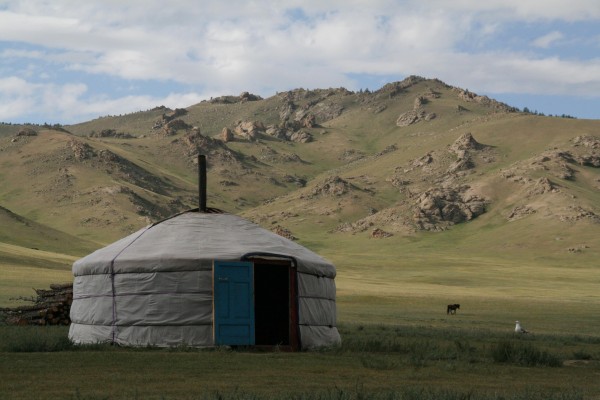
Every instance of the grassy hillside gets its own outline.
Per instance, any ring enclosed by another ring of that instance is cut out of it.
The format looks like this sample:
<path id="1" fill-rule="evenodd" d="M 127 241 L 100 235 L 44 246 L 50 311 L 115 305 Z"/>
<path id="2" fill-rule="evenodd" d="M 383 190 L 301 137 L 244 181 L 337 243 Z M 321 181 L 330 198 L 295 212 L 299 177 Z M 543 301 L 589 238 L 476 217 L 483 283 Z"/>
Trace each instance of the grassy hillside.
<path id="1" fill-rule="evenodd" d="M 57 252 L 62 252 L 77 255 L 84 255 L 98 247 L 99 243 L 87 241 L 74 236 L 40 224 L 18 215 L 5 208 L 0 206 L 0 226 L 2 226 L 0 233 L 0 243 L 8 244 L 30 248 L 34 250 L 44 249 L 48 251 Z"/>
<path id="2" fill-rule="evenodd" d="M 197 205 L 197 154 L 208 155 L 209 206 L 240 214 L 269 229 L 286 228 L 301 243 L 336 262 L 342 318 L 360 318 L 362 300 L 398 305 L 408 297 L 428 296 L 429 316 L 437 313 L 437 302 L 465 299 L 478 305 L 498 299 L 517 301 L 522 310 L 531 298 L 551 305 L 558 297 L 587 307 L 600 302 L 594 290 L 599 281 L 600 165 L 600 122 L 523 114 L 507 105 L 434 80 L 411 77 L 401 82 L 391 83 L 374 92 L 353 93 L 341 88 L 282 92 L 264 100 L 250 94 L 217 98 L 175 111 L 163 107 L 126 115 L 105 117 L 59 130 L 33 126 L 35 134 L 17 136 L 13 126 L 4 126 L 0 138 L 0 205 L 14 214 L 4 213 L 7 229 L 3 229 L 0 242 L 73 256 L 113 241 L 149 223 Z M 4 252 L 0 262 L 15 263 L 13 255 Z M 27 231 L 11 214 L 28 221 Z M 398 317 L 392 309 L 380 318 Z"/>

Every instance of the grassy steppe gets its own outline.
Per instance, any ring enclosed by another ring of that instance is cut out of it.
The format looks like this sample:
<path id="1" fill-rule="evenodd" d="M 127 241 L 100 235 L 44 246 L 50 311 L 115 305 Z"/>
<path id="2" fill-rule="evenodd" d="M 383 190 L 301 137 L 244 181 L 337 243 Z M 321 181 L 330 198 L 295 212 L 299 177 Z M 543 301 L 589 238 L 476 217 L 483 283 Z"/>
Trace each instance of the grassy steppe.
<path id="1" fill-rule="evenodd" d="M 204 398 L 225 399 L 260 398 L 333 399 L 571 399 L 596 398 L 600 395 L 600 337 L 590 338 L 571 335 L 533 335 L 522 337 L 484 330 L 445 329 L 420 326 L 343 324 L 340 329 L 345 341 L 341 348 L 315 352 L 291 353 L 220 349 L 213 350 L 175 349 L 127 349 L 102 345 L 76 349 L 66 342 L 66 328 L 42 328 L 0 327 L 4 339 L 0 347 L 0 399 L 196 399 Z"/>
<path id="2" fill-rule="evenodd" d="M 232 153 L 215 153 L 209 160 L 209 204 L 257 221 L 268 230 L 276 224 L 290 229 L 303 245 L 331 260 L 337 266 L 338 316 L 345 347 L 325 352 L 296 354 L 217 350 L 209 351 L 101 348 L 72 349 L 64 330 L 0 327 L 0 398 L 202 398 L 294 397 L 300 399 L 432 398 L 557 399 L 600 398 L 600 241 L 598 231 L 600 168 L 556 156 L 557 151 L 583 155 L 594 152 L 575 143 L 574 138 L 598 133 L 598 122 L 498 112 L 486 104 L 460 98 L 457 91 L 436 81 L 423 81 L 411 86 L 367 95 L 338 92 L 290 93 L 299 109 L 321 96 L 313 111 L 343 106 L 344 113 L 307 130 L 315 139 L 309 143 L 291 143 L 262 135 L 257 142 L 239 138 L 226 144 Z M 0 125 L 0 306 L 15 306 L 11 298 L 34 295 L 32 289 L 70 280 L 73 260 L 150 222 L 196 203 L 196 171 L 191 160 L 192 151 L 211 152 L 182 131 L 173 136 L 159 134 L 151 128 L 165 109 L 105 118 L 69 127 L 73 135 L 40 128 L 38 136 L 13 139 L 16 127 Z M 427 190 L 450 182 L 454 185 L 467 185 L 487 199 L 486 213 L 443 232 L 412 231 L 400 222 L 412 220 L 416 198 Z M 266 125 L 281 122 L 279 114 L 288 101 L 279 95 L 261 102 L 226 104 L 203 103 L 190 107 L 181 120 L 216 138 L 224 127 L 234 128 L 236 121 L 261 121 Z M 467 131 L 487 150 L 473 153 L 474 168 L 454 174 L 447 172 L 456 155 L 447 149 Z M 423 107 L 437 118 L 403 127 L 396 126 L 398 116 L 412 109 L 418 96 L 426 95 Z M 331 176 L 339 176 L 354 186 L 341 195 L 314 192 Z M 561 367 L 516 361 L 500 362 L 493 357 L 517 351 L 525 361 L 545 357 L 567 363 Z M 338 227 L 378 213 L 384 215 L 365 231 L 339 232 Z M 132 139 L 86 137 L 109 127 L 139 137 Z M 517 318 L 534 334 L 516 339 L 511 331 Z M 395 234 L 387 239 L 370 239 L 370 229 L 377 227 Z M 545 177 L 557 190 L 538 193 L 534 184 Z M 446 316 L 447 303 L 461 303 L 458 315 Z M 518 208 L 531 211 L 520 219 L 508 218 Z M 432 163 L 420 166 L 414 162 L 431 153 Z M 303 188 L 284 178 L 289 175 L 307 182 Z M 89 155 L 74 152 L 77 142 Z M 404 181 L 398 188 L 392 178 Z"/>

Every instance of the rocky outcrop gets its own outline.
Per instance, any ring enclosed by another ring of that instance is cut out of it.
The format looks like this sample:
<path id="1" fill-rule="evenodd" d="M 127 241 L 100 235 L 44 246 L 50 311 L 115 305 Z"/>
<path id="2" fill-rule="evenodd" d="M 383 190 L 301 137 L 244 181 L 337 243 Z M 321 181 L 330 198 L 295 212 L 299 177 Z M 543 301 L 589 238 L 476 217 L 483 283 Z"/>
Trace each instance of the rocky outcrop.
<path id="1" fill-rule="evenodd" d="M 572 141 L 574 147 L 580 149 L 585 149 L 585 154 L 583 151 L 579 152 L 574 158 L 576 163 L 583 166 L 587 166 L 596 168 L 600 168 L 600 138 L 594 136 L 588 135 L 576 136 Z"/>
<path id="2" fill-rule="evenodd" d="M 448 172 L 452 173 L 469 170 L 475 167 L 475 164 L 473 160 L 472 153 L 483 149 L 486 147 L 475 140 L 471 133 L 465 133 L 458 138 L 449 148 L 449 151 L 454 154 L 457 158 L 449 167 Z"/>
<path id="3" fill-rule="evenodd" d="M 76 161 L 80 162 L 91 158 L 96 155 L 96 154 L 92 147 L 87 144 L 82 142 L 78 140 L 71 139 L 68 144 Z"/>
<path id="4" fill-rule="evenodd" d="M 352 184 L 338 176 L 334 176 L 328 178 L 316 185 L 313 189 L 309 194 L 309 197 L 323 196 L 327 196 L 338 197 L 346 194 L 350 191 L 354 189 L 359 189 Z"/>
<path id="5" fill-rule="evenodd" d="M 234 135 L 232 131 L 229 128 L 225 127 L 224 127 L 221 132 L 221 133 L 220 137 L 222 141 L 226 143 L 234 140 Z"/>
<path id="6" fill-rule="evenodd" d="M 175 119 L 168 122 L 165 128 L 165 133 L 169 135 L 174 135 L 177 131 L 182 130 L 189 130 L 193 128 L 192 126 L 184 122 L 183 120 L 179 119 Z"/>
<path id="7" fill-rule="evenodd" d="M 176 134 L 180 130 L 188 130 L 193 128 L 178 117 L 186 115 L 189 112 L 185 109 L 181 108 L 176 108 L 175 110 L 162 114 L 161 118 L 156 121 L 155 122 L 152 128 L 154 130 L 159 130 L 163 135 L 170 136 Z"/>
<path id="8" fill-rule="evenodd" d="M 307 143 L 312 141 L 313 140 L 313 136 L 309 133 L 305 131 L 297 131 L 293 133 L 289 136 L 289 140 L 293 142 L 303 143 Z"/>
<path id="9" fill-rule="evenodd" d="M 286 228 L 285 228 L 280 225 L 276 225 L 271 231 L 289 240 L 290 240 L 294 241 L 298 239 L 293 235 L 291 231 Z"/>
<path id="10" fill-rule="evenodd" d="M 559 217 L 559 219 L 564 222 L 574 222 L 586 220 L 595 223 L 600 223 L 600 216 L 593 211 L 577 205 L 570 205 Z"/>
<path id="11" fill-rule="evenodd" d="M 583 147 L 596 150 L 600 150 L 600 138 L 596 137 L 597 136 L 585 135 L 581 135 L 583 136 L 578 136 L 573 139 L 572 142 L 574 147 Z"/>
<path id="12" fill-rule="evenodd" d="M 396 126 L 403 127 L 408 126 L 421 121 L 429 121 L 437 117 L 435 113 L 427 113 L 424 109 L 418 108 L 420 109 L 414 109 L 400 115 L 396 121 Z"/>
<path id="13" fill-rule="evenodd" d="M 379 228 L 376 228 L 372 230 L 370 237 L 373 238 L 382 239 L 380 238 L 385 238 L 393 236 L 393 234 L 385 231 Z"/>
<path id="14" fill-rule="evenodd" d="M 452 188 L 435 188 L 426 191 L 419 196 L 416 202 L 413 215 L 413 221 L 419 229 L 433 231 L 438 231 L 443 230 L 452 225 L 472 220 L 485 212 L 486 203 L 485 199 L 475 194 L 470 192 L 468 186 L 461 186 Z"/>
<path id="15" fill-rule="evenodd" d="M 344 110 L 343 105 L 332 101 L 323 101 L 317 103 L 309 109 L 312 114 L 310 118 L 314 118 L 311 126 L 316 126 L 317 120 L 321 123 L 334 119 L 341 115 Z M 305 119 L 305 116 L 297 120 L 301 121 Z M 308 127 L 307 123 L 303 124 Z"/>
<path id="16" fill-rule="evenodd" d="M 243 91 L 239 96 L 240 102 L 242 103 L 250 101 L 255 101 L 262 100 L 262 97 L 250 93 L 246 91 Z"/>
<path id="17" fill-rule="evenodd" d="M 518 109 L 492 99 L 486 96 L 481 96 L 467 90 L 458 88 L 453 88 L 453 90 L 456 94 L 458 98 L 466 102 L 470 102 L 479 104 L 492 109 L 498 112 L 517 112 Z"/>
<path id="18" fill-rule="evenodd" d="M 263 100 L 263 98 L 257 95 L 252 94 L 244 90 L 239 96 L 234 96 L 230 95 L 213 98 L 210 99 L 209 102 L 215 104 L 228 104 L 243 103 L 252 101 L 256 101 Z"/>
<path id="19" fill-rule="evenodd" d="M 593 167 L 596 168 L 600 168 L 600 155 L 596 154 L 588 154 L 586 155 L 582 155 L 577 157 L 576 160 L 577 163 L 583 166 Z"/>
<path id="20" fill-rule="evenodd" d="M 217 140 L 207 136 L 202 135 L 199 130 L 194 130 L 181 137 L 180 141 L 183 145 L 186 150 L 186 154 L 190 156 L 195 156 L 201 151 L 205 152 L 209 152 L 215 149 L 222 149 L 221 143 Z"/>
<path id="21" fill-rule="evenodd" d="M 312 135 L 308 132 L 295 135 L 293 134 L 303 129 L 309 129 L 317 127 L 324 122 L 328 121 L 337 117 L 344 111 L 344 107 L 339 100 L 339 96 L 347 96 L 353 93 L 343 88 L 309 91 L 311 90 L 298 89 L 278 94 L 282 104 L 278 107 L 280 123 L 267 128 L 267 134 L 285 140 L 290 140 L 304 142 L 312 140 Z M 332 100 L 333 96 L 337 98 Z M 295 139 L 289 139 L 293 136 Z"/>
<path id="22" fill-rule="evenodd" d="M 528 206 L 515 206 L 508 215 L 507 218 L 509 221 L 513 221 L 521 219 L 533 214 L 537 212 L 532 208 Z"/>
<path id="23" fill-rule="evenodd" d="M 531 196 L 538 195 L 542 195 L 550 193 L 556 193 L 560 192 L 560 190 L 555 183 L 554 183 L 547 178 L 543 177 L 536 180 L 532 187 L 528 190 L 527 194 Z"/>
<path id="24" fill-rule="evenodd" d="M 419 76 L 411 75 L 401 81 L 397 82 L 388 83 L 378 90 L 374 92 L 375 96 L 381 98 L 392 98 L 403 92 L 406 89 L 417 84 L 417 83 L 427 80 L 424 78 Z"/>
<path id="25" fill-rule="evenodd" d="M 546 151 L 529 159 L 518 162 L 506 170 L 501 171 L 501 175 L 508 180 L 525 185 L 529 196 L 541 195 L 560 192 L 560 186 L 551 179 L 557 179 L 571 181 L 576 181 L 582 167 L 600 168 L 600 139 L 594 136 L 584 135 L 571 139 L 572 147 L 568 149 L 555 148 Z M 546 175 L 540 178 L 540 174 Z"/>
<path id="26" fill-rule="evenodd" d="M 428 102 L 427 98 L 423 96 L 417 96 L 413 103 L 413 109 L 400 115 L 396 121 L 396 125 L 400 127 L 408 126 L 421 121 L 429 121 L 437 117 L 435 113 L 429 113 L 425 110 L 423 106 Z"/>
<path id="27" fill-rule="evenodd" d="M 300 130 L 296 130 L 294 126 L 290 128 L 288 123 L 283 126 L 269 125 L 264 132 L 268 135 L 282 140 L 303 143 L 307 143 L 313 141 L 313 136 L 308 132 Z"/>
<path id="28" fill-rule="evenodd" d="M 164 113 L 161 118 L 167 122 L 168 122 L 174 119 L 187 114 L 189 112 L 185 109 L 181 108 L 176 108 L 176 109 L 170 112 Z"/>
<path id="29" fill-rule="evenodd" d="M 244 138 L 250 141 L 256 140 L 261 133 L 265 133 L 265 128 L 261 121 L 239 121 L 236 125 L 233 130 L 235 134 Z"/>
<path id="30" fill-rule="evenodd" d="M 222 140 L 203 135 L 200 133 L 199 129 L 193 129 L 184 135 L 174 139 L 169 143 L 168 151 L 175 151 L 176 154 L 180 154 L 187 158 L 189 166 L 196 166 L 198 161 L 198 154 L 203 154 L 207 156 L 207 160 L 210 165 L 214 166 L 218 165 L 239 168 L 241 165 L 241 156 L 229 148 Z"/>
<path id="31" fill-rule="evenodd" d="M 462 135 L 450 146 L 449 150 L 454 153 L 458 156 L 461 156 L 464 152 L 471 151 L 480 150 L 484 148 L 485 146 L 476 141 L 470 132 L 467 132 Z"/>

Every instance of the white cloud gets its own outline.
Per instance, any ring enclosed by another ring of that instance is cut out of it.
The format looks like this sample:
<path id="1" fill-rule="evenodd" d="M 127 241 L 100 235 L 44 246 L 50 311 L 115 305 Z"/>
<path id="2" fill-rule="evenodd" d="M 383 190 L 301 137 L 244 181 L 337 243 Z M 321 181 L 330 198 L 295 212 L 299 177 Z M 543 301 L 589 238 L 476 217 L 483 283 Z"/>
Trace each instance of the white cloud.
<path id="1" fill-rule="evenodd" d="M 199 102 L 208 96 L 195 93 L 172 93 L 166 96 L 160 97 L 145 95 L 131 95 L 115 98 L 108 98 L 103 96 L 89 97 L 88 88 L 83 84 L 70 84 L 60 85 L 48 83 L 41 84 L 29 82 L 17 77 L 0 78 L 0 120 L 7 120 L 21 115 L 20 122 L 36 122 L 25 119 L 28 117 L 34 115 L 49 123 L 75 123 L 94 118 L 100 115 L 114 115 L 133 112 L 152 108 L 158 105 L 165 105 L 169 107 L 185 107 Z"/>
<path id="2" fill-rule="evenodd" d="M 557 41 L 558 41 L 564 38 L 564 36 L 561 32 L 557 31 L 553 31 L 536 39 L 532 42 L 534 46 L 547 49 L 548 48 Z"/>
<path id="3" fill-rule="evenodd" d="M 433 0 L 428 2 L 431 7 L 439 7 L 448 11 L 453 10 L 460 13 L 465 13 L 476 14 L 478 13 L 491 15 L 497 20 L 524 20 L 528 21 L 543 20 L 560 20 L 572 22 L 574 21 L 591 20 L 600 18 L 600 2 L 593 0 L 571 0 L 567 1 L 561 0 L 488 0 L 484 1 L 474 0 L 454 0 L 450 2 L 443 0 Z"/>
<path id="4" fill-rule="evenodd" d="M 184 101 L 198 101 L 211 95 L 234 94 L 247 90 L 263 95 L 295 87 L 319 87 L 342 86 L 354 89 L 362 86 L 349 78 L 350 74 L 370 74 L 402 77 L 411 74 L 440 78 L 451 84 L 485 91 L 543 93 L 577 93 L 583 95 L 597 95 L 600 83 L 599 60 L 562 59 L 559 53 L 544 58 L 534 52 L 540 48 L 551 50 L 566 34 L 550 25 L 552 21 L 592 21 L 600 19 L 600 2 L 596 0 L 485 0 L 434 0 L 426 2 L 419 0 L 266 0 L 249 2 L 244 0 L 208 1 L 175 0 L 168 3 L 156 0 L 74 2 L 65 0 L 16 2 L 0 0 L 0 44 L 8 42 L 4 49 L 0 48 L 0 76 L 20 76 L 22 89 L 32 88 L 46 95 L 16 96 L 0 85 L 0 99 L 13 99 L 14 105 L 0 105 L 5 110 L 20 109 L 29 101 L 41 110 L 52 110 L 58 116 L 71 119 L 82 115 L 130 112 L 170 101 L 175 106 L 187 105 L 176 101 L 177 96 Z M 551 32 L 532 41 L 523 38 L 520 49 L 530 46 L 530 55 L 511 48 L 508 42 L 502 51 L 487 49 L 487 45 L 505 32 L 506 25 L 524 21 L 531 25 L 539 21 Z M 94 86 L 83 80 L 87 74 L 105 79 L 117 78 L 136 83 L 127 95 L 90 92 Z M 176 82 L 190 87 L 185 94 L 158 96 L 144 88 L 144 81 Z M 77 71 L 78 81 L 53 83 L 51 77 Z M 43 84 L 30 82 L 35 76 L 42 77 Z M 15 65 L 31 65 L 19 71 Z"/>

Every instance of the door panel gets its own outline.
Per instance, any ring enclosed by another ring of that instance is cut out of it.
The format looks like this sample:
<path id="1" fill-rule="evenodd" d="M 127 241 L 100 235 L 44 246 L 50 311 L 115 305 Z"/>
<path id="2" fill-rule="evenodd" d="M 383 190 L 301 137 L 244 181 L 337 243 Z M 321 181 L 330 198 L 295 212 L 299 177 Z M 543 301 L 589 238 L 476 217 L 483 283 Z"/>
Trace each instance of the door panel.
<path id="1" fill-rule="evenodd" d="M 255 345 L 254 300 L 253 275 L 253 264 L 249 262 L 214 262 L 214 306 L 215 344 L 220 345 Z"/>

